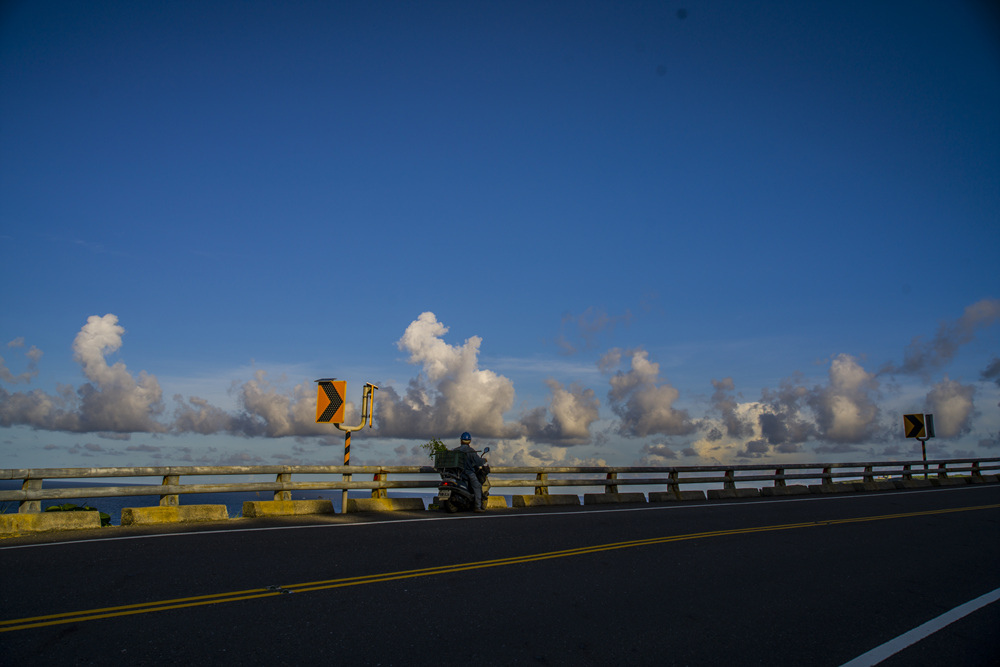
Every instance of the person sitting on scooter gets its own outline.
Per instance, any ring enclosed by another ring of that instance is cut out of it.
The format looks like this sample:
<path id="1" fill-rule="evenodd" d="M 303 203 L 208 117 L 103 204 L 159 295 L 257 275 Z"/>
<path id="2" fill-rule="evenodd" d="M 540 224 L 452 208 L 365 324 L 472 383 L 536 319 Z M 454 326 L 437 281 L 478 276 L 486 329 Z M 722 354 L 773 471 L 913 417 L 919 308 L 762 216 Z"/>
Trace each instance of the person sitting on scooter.
<path id="1" fill-rule="evenodd" d="M 464 468 L 464 474 L 470 485 L 474 493 L 475 503 L 474 512 L 480 512 L 485 511 L 482 500 L 482 486 L 476 473 L 477 468 L 486 464 L 486 462 L 471 446 L 471 434 L 465 431 L 461 436 L 461 446 L 455 450 L 466 453 Z"/>

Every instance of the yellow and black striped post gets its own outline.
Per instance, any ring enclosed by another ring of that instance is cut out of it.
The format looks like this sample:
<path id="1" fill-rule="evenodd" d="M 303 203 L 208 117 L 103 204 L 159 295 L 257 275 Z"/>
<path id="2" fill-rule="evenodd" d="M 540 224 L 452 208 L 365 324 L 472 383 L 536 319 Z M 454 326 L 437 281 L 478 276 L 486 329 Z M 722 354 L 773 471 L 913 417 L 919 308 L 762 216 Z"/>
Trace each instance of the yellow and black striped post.
<path id="1" fill-rule="evenodd" d="M 373 414 L 374 392 L 378 387 L 371 383 L 366 383 L 363 390 L 361 423 L 357 426 L 351 427 L 345 426 L 337 420 L 343 420 L 343 410 L 346 394 L 346 385 L 343 381 L 337 382 L 332 378 L 315 381 L 320 384 L 317 402 L 317 422 L 333 422 L 336 428 L 345 432 L 344 466 L 350 466 L 350 453 L 351 433 L 364 427 L 366 422 L 371 429 L 373 421 Z M 348 513 L 348 489 L 344 488 L 342 492 L 342 513 Z M 342 482 L 352 482 L 352 474 L 345 472 L 342 476 Z"/>

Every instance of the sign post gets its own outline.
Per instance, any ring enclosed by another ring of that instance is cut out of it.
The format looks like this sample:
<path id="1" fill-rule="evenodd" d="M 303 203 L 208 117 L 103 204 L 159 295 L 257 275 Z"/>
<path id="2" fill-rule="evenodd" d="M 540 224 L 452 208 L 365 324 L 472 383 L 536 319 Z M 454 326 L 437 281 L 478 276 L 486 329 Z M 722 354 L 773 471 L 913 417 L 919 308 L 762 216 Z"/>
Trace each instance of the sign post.
<path id="1" fill-rule="evenodd" d="M 345 432 L 344 466 L 350 466 L 350 454 L 351 432 L 363 429 L 366 423 L 371 429 L 373 420 L 373 403 L 374 391 L 379 388 L 371 383 L 366 383 L 363 390 L 361 423 L 353 427 L 344 426 L 343 422 L 346 403 L 346 381 L 338 381 L 334 378 L 318 379 L 316 418 L 316 423 L 333 423 L 336 428 Z M 348 489 L 342 489 L 342 513 L 347 513 Z M 352 474 L 344 473 L 342 477 L 343 481 L 348 482 L 352 481 Z"/>
<path id="2" fill-rule="evenodd" d="M 927 479 L 928 471 L 926 449 L 926 441 L 930 438 L 935 437 L 933 414 L 906 414 L 904 417 L 904 433 L 906 438 L 913 438 L 918 439 L 921 443 L 925 474 L 925 479 Z"/>

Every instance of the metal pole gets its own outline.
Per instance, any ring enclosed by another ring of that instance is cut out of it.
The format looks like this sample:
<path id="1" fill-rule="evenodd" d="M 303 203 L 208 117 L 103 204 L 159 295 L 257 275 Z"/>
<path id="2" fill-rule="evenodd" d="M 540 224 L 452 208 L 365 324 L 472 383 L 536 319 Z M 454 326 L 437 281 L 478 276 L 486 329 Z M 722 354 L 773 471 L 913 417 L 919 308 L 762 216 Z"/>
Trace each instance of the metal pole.
<path id="1" fill-rule="evenodd" d="M 345 436 L 344 465 L 349 467 L 350 463 L 350 453 L 351 431 L 347 429 Z M 348 489 L 342 489 L 342 514 L 346 514 L 348 511 Z M 342 478 L 343 480 L 348 482 L 352 480 L 352 474 L 344 474 Z"/>
<path id="2" fill-rule="evenodd" d="M 926 438 L 917 438 L 920 440 L 922 448 L 922 455 L 925 477 L 925 481 L 928 477 L 928 470 L 926 448 Z"/>

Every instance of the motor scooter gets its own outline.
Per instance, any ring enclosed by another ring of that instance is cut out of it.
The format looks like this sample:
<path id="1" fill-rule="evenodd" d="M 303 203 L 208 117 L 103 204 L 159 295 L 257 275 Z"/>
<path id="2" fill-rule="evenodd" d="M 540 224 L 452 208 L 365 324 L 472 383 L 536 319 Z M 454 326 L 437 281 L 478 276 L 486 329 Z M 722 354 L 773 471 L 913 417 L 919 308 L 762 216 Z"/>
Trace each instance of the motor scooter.
<path id="1" fill-rule="evenodd" d="M 447 450 L 435 454 L 434 468 L 441 476 L 436 501 L 440 508 L 449 513 L 475 509 L 475 499 L 474 492 L 464 474 L 465 453 L 453 450 Z M 477 476 L 482 486 L 482 501 L 485 508 L 489 494 L 490 483 L 488 477 L 490 470 L 488 463 L 476 469 Z M 487 447 L 482 451 L 482 455 L 488 453 L 491 448 Z"/>

